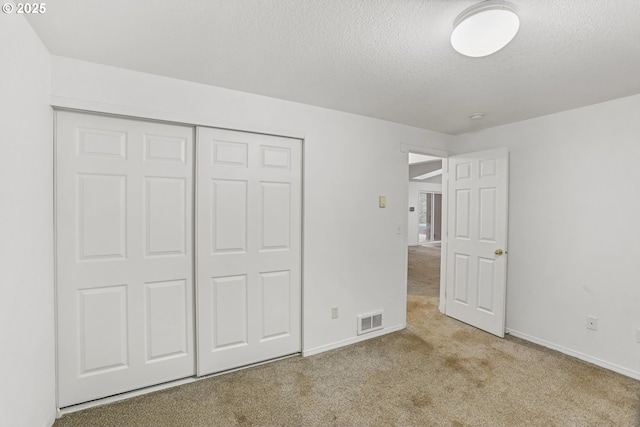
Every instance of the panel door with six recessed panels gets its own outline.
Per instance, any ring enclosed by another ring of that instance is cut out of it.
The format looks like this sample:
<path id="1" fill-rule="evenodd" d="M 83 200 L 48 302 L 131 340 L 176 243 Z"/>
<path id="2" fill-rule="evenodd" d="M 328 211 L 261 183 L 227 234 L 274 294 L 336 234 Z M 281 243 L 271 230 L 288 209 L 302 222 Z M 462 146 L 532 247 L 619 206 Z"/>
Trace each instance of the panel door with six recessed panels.
<path id="1" fill-rule="evenodd" d="M 300 351 L 300 264 L 301 140 L 199 127 L 196 192 L 194 188 L 194 127 L 60 111 L 56 113 L 56 283 L 59 408 L 196 374 L 195 339 L 199 350 L 198 371 L 202 374 L 244 365 Z M 198 281 L 195 294 L 194 275 Z"/>
<path id="2" fill-rule="evenodd" d="M 301 351 L 300 332 L 301 182 L 301 141 L 296 139 L 208 128 L 198 128 L 197 201 L 198 232 L 197 237 L 198 375 L 205 375 Z"/>

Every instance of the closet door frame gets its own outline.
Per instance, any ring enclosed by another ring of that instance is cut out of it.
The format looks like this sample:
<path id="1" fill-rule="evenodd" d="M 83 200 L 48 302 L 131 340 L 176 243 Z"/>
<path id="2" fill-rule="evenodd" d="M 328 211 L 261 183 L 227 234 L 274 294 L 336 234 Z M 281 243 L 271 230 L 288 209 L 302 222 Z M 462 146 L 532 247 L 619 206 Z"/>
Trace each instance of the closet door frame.
<path id="1" fill-rule="evenodd" d="M 304 235 L 304 164 L 305 136 L 304 132 L 259 126 L 245 125 L 239 127 L 237 122 L 229 123 L 218 120 L 211 120 L 205 117 L 198 117 L 195 121 L 193 116 L 187 114 L 158 112 L 157 110 L 133 108 L 117 105 L 108 105 L 89 101 L 51 96 L 51 105 L 54 111 L 54 174 L 53 178 L 54 196 L 54 288 L 56 297 L 54 301 L 54 325 L 56 349 L 55 353 L 56 359 L 56 404 L 59 416 L 79 409 L 98 405 L 106 401 L 115 401 L 198 380 L 196 371 L 182 379 L 177 379 L 157 385 L 150 385 L 143 388 L 121 393 L 115 396 L 109 396 L 92 401 L 64 406 L 60 406 L 60 391 L 58 315 L 59 311 L 58 296 L 58 232 L 56 224 L 58 215 L 57 204 L 57 166 L 56 140 L 57 114 L 68 112 L 146 122 L 189 127 L 193 129 L 192 152 L 192 196 L 191 205 L 192 209 L 191 226 L 193 233 L 191 246 L 193 253 L 191 290 L 193 295 L 192 316 L 193 327 L 192 334 L 194 368 L 198 365 L 197 354 L 198 350 L 196 317 L 197 313 L 197 288 L 196 217 L 197 200 L 195 196 L 197 189 L 197 159 L 198 141 L 195 133 L 198 126 L 222 129 L 229 129 L 245 132 L 299 139 L 301 152 L 300 157 L 301 200 L 300 211 L 300 312 L 299 325 L 300 353 L 304 347 Z"/>

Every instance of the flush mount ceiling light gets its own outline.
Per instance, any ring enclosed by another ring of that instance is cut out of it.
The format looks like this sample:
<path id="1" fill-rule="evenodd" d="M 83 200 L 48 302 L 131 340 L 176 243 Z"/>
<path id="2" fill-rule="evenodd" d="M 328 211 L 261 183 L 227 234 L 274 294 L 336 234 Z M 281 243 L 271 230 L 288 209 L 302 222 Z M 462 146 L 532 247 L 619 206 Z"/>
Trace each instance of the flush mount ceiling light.
<path id="1" fill-rule="evenodd" d="M 454 29 L 451 36 L 451 44 L 454 49 L 465 56 L 474 57 L 481 57 L 491 55 L 506 46 L 517 34 L 519 27 L 519 19 L 511 5 L 507 2 L 496 0 L 488 0 L 472 6 L 462 12 L 454 21 Z"/>

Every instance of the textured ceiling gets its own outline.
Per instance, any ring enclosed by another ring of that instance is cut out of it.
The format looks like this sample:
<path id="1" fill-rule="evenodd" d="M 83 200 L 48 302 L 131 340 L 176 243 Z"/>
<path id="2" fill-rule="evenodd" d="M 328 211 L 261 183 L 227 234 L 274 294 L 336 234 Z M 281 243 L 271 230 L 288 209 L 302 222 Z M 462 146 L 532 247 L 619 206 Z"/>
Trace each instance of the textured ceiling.
<path id="1" fill-rule="evenodd" d="M 340 110 L 453 134 L 476 130 L 634 94 L 640 93 L 640 0 L 512 0 L 521 20 L 520 30 L 513 42 L 496 54 L 483 58 L 467 58 L 452 50 L 449 39 L 455 16 L 477 1 L 456 0 L 48 0 L 46 14 L 28 16 L 29 21 L 53 55 L 59 55 Z M 482 121 L 472 121 L 467 117 L 473 112 L 487 113 Z"/>

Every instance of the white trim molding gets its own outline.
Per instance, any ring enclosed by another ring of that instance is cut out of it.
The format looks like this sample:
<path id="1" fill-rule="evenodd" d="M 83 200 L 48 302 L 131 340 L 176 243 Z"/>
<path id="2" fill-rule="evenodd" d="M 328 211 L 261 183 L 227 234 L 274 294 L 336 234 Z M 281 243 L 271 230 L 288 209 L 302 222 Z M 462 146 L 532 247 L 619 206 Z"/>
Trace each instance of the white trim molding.
<path id="1" fill-rule="evenodd" d="M 207 116 L 196 115 L 120 105 L 114 104 L 83 100 L 52 95 L 50 98 L 50 105 L 56 109 L 64 109 L 110 115 L 114 115 L 181 124 L 227 129 L 262 134 L 280 136 L 305 140 L 305 132 L 298 130 L 274 128 L 221 120 Z"/>
<path id="2" fill-rule="evenodd" d="M 329 344 L 302 351 L 302 356 L 307 357 L 349 345 L 364 341 L 404 329 L 405 329 L 406 325 L 402 324 L 394 326 L 375 332 L 369 334 L 356 336 L 351 338 L 339 341 Z"/>
<path id="3" fill-rule="evenodd" d="M 447 151 L 431 148 L 423 146 L 401 143 L 400 150 L 401 152 L 406 153 L 412 152 L 413 153 L 422 154 L 437 157 L 445 158 L 450 157 L 451 153 Z"/>
<path id="4" fill-rule="evenodd" d="M 548 348 L 576 358 L 584 361 L 615 372 L 640 381 L 640 372 L 631 370 L 620 366 L 594 357 L 566 347 L 559 345 L 553 343 L 509 328 L 505 328 L 507 333 L 514 336 Z"/>

